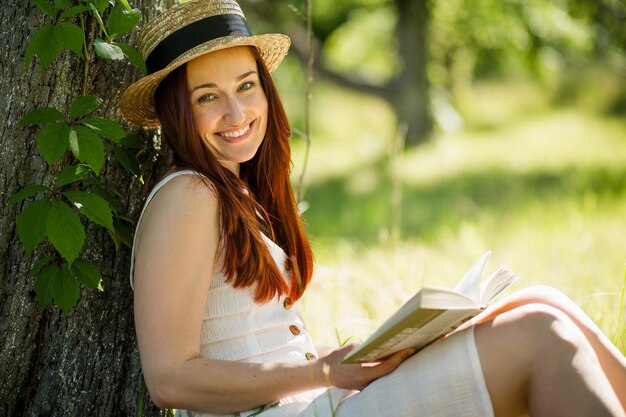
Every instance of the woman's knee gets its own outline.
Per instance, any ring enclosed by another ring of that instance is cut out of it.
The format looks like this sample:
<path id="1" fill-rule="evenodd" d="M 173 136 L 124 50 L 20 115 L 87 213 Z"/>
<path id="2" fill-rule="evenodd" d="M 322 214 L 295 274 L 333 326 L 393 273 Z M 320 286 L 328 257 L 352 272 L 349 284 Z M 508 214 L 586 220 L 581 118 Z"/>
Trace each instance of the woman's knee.
<path id="1" fill-rule="evenodd" d="M 563 354 L 587 347 L 584 336 L 578 327 L 563 310 L 539 299 L 535 302 L 529 302 L 502 314 L 493 320 L 493 326 L 504 326 L 506 330 L 504 334 L 515 335 L 514 339 L 527 341 L 521 345 L 535 355 L 544 355 L 550 352 L 557 354 Z M 539 289 L 542 295 L 559 297 L 561 293 L 548 287 Z M 506 342 L 506 335 L 504 341 Z"/>
<path id="2" fill-rule="evenodd" d="M 522 289 L 516 292 L 512 297 L 519 305 L 532 304 L 543 304 L 564 311 L 571 310 L 573 302 L 569 297 L 559 290 L 553 287 L 546 285 L 534 285 Z"/>
<path id="3" fill-rule="evenodd" d="M 484 377 L 497 415 L 526 414 L 528 388 L 539 380 L 556 381 L 566 375 L 572 375 L 572 369 L 581 362 L 592 366 L 597 359 L 589 343 L 577 325 L 561 310 L 541 302 L 520 305 L 476 326 L 476 344 Z"/>
<path id="4" fill-rule="evenodd" d="M 560 332 L 553 329 L 561 322 L 568 326 L 567 317 L 559 310 L 542 303 L 530 303 L 520 305 L 476 326 L 475 331 L 476 344 L 484 377 L 496 411 L 514 409 L 519 416 L 526 410 L 525 393 L 535 371 L 541 367 L 543 361 L 555 356 L 552 352 L 559 352 L 565 349 L 560 338 Z M 515 413 L 504 413 L 509 416 Z"/>

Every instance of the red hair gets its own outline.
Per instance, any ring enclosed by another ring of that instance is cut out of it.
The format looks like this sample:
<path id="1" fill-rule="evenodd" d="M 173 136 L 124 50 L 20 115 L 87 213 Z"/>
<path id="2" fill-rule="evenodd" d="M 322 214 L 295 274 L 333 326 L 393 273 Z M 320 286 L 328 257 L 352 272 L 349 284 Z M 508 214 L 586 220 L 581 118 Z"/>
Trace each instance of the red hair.
<path id="1" fill-rule="evenodd" d="M 208 179 L 219 200 L 221 231 L 218 257 L 222 263 L 222 269 L 229 283 L 236 288 L 246 288 L 255 286 L 255 301 L 259 303 L 267 302 L 276 297 L 286 294 L 295 299 L 300 298 L 310 281 L 313 268 L 313 259 L 311 249 L 302 225 L 289 179 L 291 169 L 290 128 L 284 108 L 270 74 L 255 48 L 250 48 L 254 55 L 261 85 L 268 101 L 268 120 L 266 134 L 255 156 L 251 160 L 241 164 L 239 177 L 220 163 L 204 143 L 195 126 L 187 86 L 186 66 L 181 66 L 168 75 L 159 85 L 155 94 L 155 109 L 161 124 L 162 135 L 174 151 L 174 162 L 178 169 L 191 169 L 201 173 Z M 276 265 L 262 236 L 262 232 L 279 245 L 285 252 L 293 267 L 291 285 L 285 281 Z"/>

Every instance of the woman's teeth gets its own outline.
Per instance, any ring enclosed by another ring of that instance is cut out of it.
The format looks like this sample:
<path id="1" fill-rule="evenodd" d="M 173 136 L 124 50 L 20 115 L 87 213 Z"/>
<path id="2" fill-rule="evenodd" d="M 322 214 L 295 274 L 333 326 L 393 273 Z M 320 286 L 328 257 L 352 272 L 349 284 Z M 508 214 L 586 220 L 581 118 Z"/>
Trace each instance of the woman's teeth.
<path id="1" fill-rule="evenodd" d="M 250 124 L 240 130 L 233 132 L 225 132 L 219 133 L 219 135 L 224 137 L 231 138 L 237 138 L 242 136 L 248 132 L 250 128 Z"/>

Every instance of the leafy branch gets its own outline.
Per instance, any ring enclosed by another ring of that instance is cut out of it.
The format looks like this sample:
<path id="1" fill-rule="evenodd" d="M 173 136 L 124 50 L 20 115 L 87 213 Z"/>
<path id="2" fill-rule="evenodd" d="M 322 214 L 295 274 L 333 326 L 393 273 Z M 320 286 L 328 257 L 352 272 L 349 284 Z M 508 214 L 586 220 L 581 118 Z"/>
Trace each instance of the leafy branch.
<path id="1" fill-rule="evenodd" d="M 104 181 L 100 174 L 108 155 L 142 182 L 139 163 L 135 154 L 144 146 L 138 138 L 128 135 L 122 126 L 115 121 L 93 114 L 101 107 L 103 100 L 87 93 L 92 51 L 100 58 L 110 60 L 128 60 L 145 74 L 145 64 L 139 54 L 130 45 L 116 41 L 133 30 L 141 18 L 141 11 L 130 7 L 126 0 L 32 0 L 36 7 L 51 20 L 33 35 L 26 49 L 25 60 L 28 65 L 36 55 L 44 72 L 66 49 L 83 60 L 81 95 L 72 102 L 66 111 L 51 107 L 36 108 L 28 112 L 18 123 L 22 126 L 37 126 L 35 138 L 38 150 L 52 172 L 59 172 L 51 185 L 37 184 L 22 188 L 10 198 L 9 205 L 18 204 L 35 197 L 17 216 L 16 229 L 27 256 L 43 245 L 42 254 L 35 259 L 31 274 L 35 278 L 34 289 L 41 304 L 46 307 L 52 300 L 67 314 L 80 298 L 79 282 L 88 288 L 103 290 L 101 273 L 98 265 L 80 256 L 89 250 L 85 230 L 90 223 L 107 230 L 117 248 L 122 244 L 130 247 L 132 243 L 130 221 L 119 214 L 115 208 L 122 193 Z M 91 18 L 98 23 L 100 35 L 90 40 L 85 24 Z"/>

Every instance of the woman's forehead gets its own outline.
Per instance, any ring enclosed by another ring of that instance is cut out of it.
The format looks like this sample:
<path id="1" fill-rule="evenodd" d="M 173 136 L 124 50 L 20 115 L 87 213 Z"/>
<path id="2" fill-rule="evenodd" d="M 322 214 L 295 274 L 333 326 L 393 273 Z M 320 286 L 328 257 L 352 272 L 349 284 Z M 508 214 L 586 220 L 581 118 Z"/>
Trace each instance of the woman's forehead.
<path id="1" fill-rule="evenodd" d="M 214 76 L 220 78 L 237 77 L 240 73 L 256 69 L 256 61 L 250 47 L 244 46 L 238 46 L 215 51 L 209 53 L 193 59 L 187 63 L 187 76 L 189 80 Z"/>

